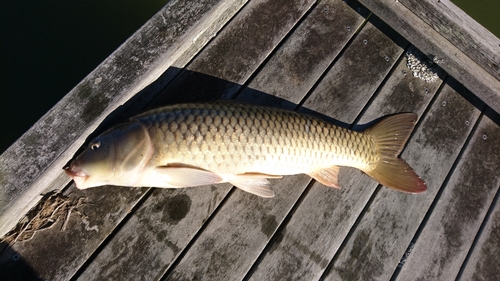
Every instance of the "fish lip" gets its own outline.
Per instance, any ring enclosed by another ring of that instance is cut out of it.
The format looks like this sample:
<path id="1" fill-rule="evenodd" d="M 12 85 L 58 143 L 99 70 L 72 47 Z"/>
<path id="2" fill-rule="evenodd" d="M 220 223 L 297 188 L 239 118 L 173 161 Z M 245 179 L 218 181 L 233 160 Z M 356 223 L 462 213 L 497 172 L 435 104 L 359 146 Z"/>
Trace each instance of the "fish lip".
<path id="1" fill-rule="evenodd" d="M 81 170 L 76 171 L 68 167 L 64 169 L 65 173 L 72 178 L 79 177 L 83 178 L 87 178 L 89 176 L 86 173 Z"/>
<path id="2" fill-rule="evenodd" d="M 77 188 L 82 189 L 84 188 L 84 183 L 89 176 L 88 174 L 84 172 L 81 168 L 78 168 L 77 161 L 75 160 L 73 161 L 72 161 L 69 167 L 65 167 L 64 170 L 65 173 L 74 180 L 75 183 Z"/>

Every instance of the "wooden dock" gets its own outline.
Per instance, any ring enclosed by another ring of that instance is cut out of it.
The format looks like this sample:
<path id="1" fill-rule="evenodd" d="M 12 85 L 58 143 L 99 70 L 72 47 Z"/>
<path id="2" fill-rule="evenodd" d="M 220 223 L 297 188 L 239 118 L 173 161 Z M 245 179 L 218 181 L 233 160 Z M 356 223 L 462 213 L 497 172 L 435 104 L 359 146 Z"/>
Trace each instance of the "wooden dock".
<path id="1" fill-rule="evenodd" d="M 179 1 L 172 0 L 156 15 L 75 88 L 0 157 L 0 233 L 4 238 L 0 245 L 0 280 L 280 280 L 500 280 L 500 202 L 500 41 L 447 1 L 371 0 L 356 1 L 326 0 L 231 0 Z M 228 184 L 181 189 L 130 188 L 110 186 L 78 190 L 61 169 L 84 144 L 108 127 L 149 108 L 182 102 L 229 99 L 290 109 L 319 115 L 342 126 L 354 128 L 391 113 L 414 112 L 420 116 L 416 128 L 401 155 L 428 184 L 427 192 L 417 195 L 405 194 L 383 187 L 356 169 L 340 168 L 340 190 L 323 186 L 304 174 L 271 181 L 276 195 L 273 199 L 264 199 L 241 191 Z"/>

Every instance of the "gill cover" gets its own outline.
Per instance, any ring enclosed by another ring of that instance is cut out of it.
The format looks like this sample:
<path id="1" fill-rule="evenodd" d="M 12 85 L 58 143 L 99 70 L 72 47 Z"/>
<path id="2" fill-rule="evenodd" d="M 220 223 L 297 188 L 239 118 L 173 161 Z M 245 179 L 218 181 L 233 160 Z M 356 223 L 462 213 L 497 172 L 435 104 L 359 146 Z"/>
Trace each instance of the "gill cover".
<path id="1" fill-rule="evenodd" d="M 66 169 L 66 173 L 74 179 L 77 187 L 81 189 L 108 184 L 134 186 L 134 182 L 137 178 L 137 174 L 141 172 L 153 154 L 153 149 L 149 135 L 146 129 L 137 119 L 129 122 L 116 126 L 100 135 L 91 141 L 87 148 L 71 162 L 70 167 Z"/>

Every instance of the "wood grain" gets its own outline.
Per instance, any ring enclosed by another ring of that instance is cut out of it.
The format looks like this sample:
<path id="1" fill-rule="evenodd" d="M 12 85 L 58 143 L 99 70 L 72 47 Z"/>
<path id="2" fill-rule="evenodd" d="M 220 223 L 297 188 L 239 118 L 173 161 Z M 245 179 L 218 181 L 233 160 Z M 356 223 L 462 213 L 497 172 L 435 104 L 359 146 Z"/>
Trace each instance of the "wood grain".
<path id="1" fill-rule="evenodd" d="M 106 245 L 78 277 L 78 280 L 100 279 L 105 280 L 120 280 L 126 276 L 135 279 L 144 279 L 157 280 L 164 274 L 203 225 L 207 219 L 218 206 L 232 187 L 228 184 L 213 186 L 206 186 L 174 190 L 154 189 L 146 203 L 141 205 L 119 230 L 110 243 Z"/>
<path id="2" fill-rule="evenodd" d="M 37 278 L 56 280 L 69 280 L 82 265 L 85 261 L 113 231 L 116 227 L 127 215 L 140 198 L 144 195 L 145 189 L 123 188 L 117 192 L 114 187 L 104 187 L 92 190 L 79 190 L 72 186 L 65 194 L 74 199 L 84 198 L 86 203 L 71 212 L 65 230 L 61 230 L 64 220 L 59 220 L 50 228 L 37 231 L 32 239 L 16 243 L 0 254 L 0 267 L 8 265 L 8 270 L 0 272 L 8 280 L 16 280 L 20 276 L 10 276 L 11 272 L 35 271 Z M 25 263 L 13 262 L 12 257 L 17 254 Z M 28 281 L 32 278 L 20 278 Z"/>
<path id="3" fill-rule="evenodd" d="M 209 101 L 234 98 L 245 83 L 261 64 L 274 50 L 282 41 L 292 28 L 316 1 L 310 0 L 296 0 L 287 2 L 259 0 L 250 3 L 238 15 L 231 23 L 230 27 L 226 28 L 187 66 L 185 71 L 180 74 L 178 79 L 166 88 L 154 103 L 158 105 L 170 103 L 201 101 Z M 211 84 L 202 79 L 208 76 L 210 80 L 219 79 L 221 83 Z M 186 95 L 179 95 L 178 92 L 190 93 Z M 198 87 L 204 88 L 201 92 Z"/>
<path id="4" fill-rule="evenodd" d="M 359 218 L 359 223 L 353 231 L 333 263 L 326 280 L 356 280 L 362 277 L 372 280 L 388 280 L 392 275 L 424 216 L 451 168 L 470 131 L 479 116 L 479 111 L 447 84 L 441 91 L 422 120 L 401 156 L 405 159 L 424 180 L 428 184 L 428 189 L 425 193 L 417 195 L 406 194 L 383 188 L 377 193 L 363 215 Z"/>
<path id="5" fill-rule="evenodd" d="M 431 0 L 417 1 L 400 0 L 398 1 L 410 10 L 447 40 L 451 42 L 474 61 L 494 77 L 500 81 L 500 39 L 498 38 L 456 6 L 450 0 L 430 1 Z"/>
<path id="6" fill-rule="evenodd" d="M 458 44 L 453 43 L 449 41 L 439 32 L 420 18 L 415 11 L 410 10 L 398 1 L 390 0 L 361 0 L 360 2 L 425 54 L 432 59 L 450 75 L 452 76 L 481 99 L 485 103 L 497 112 L 500 112 L 500 81 L 497 74 L 494 76 L 484 69 L 486 68 L 494 68 L 494 66 L 485 66 L 479 65 L 467 55 L 468 51 L 464 49 Z M 482 40 L 476 33 L 472 33 L 469 38 L 474 38 L 474 42 Z M 500 46 L 497 46 L 489 53 L 498 54 Z M 475 57 L 482 57 L 480 48 L 476 53 Z M 498 57 L 495 58 L 496 64 L 498 67 Z M 454 17 L 450 20 L 457 20 Z"/>
<path id="7" fill-rule="evenodd" d="M 407 43 L 403 38 L 394 33 L 376 17 L 371 17 L 369 21 L 358 34 L 350 46 L 322 79 L 314 90 L 310 97 L 303 103 L 304 111 L 310 110 L 328 116 L 335 112 L 334 118 L 338 118 L 337 122 L 345 125 L 353 123 L 364 107 L 367 101 L 376 91 L 397 61 L 402 53 Z"/>
<path id="8" fill-rule="evenodd" d="M 483 114 L 478 126 L 473 135 L 451 178 L 444 188 L 444 192 L 439 199 L 439 203 L 433 211 L 415 244 L 412 252 L 398 277 L 398 280 L 435 279 L 445 279 L 457 275 L 462 265 L 483 220 L 500 186 L 500 177 L 498 173 L 500 166 L 500 155 L 496 152 L 500 151 L 500 126 Z M 482 267 L 486 274 L 494 272 L 493 267 Z"/>
<path id="9" fill-rule="evenodd" d="M 348 5 L 341 1 L 321 1 L 304 21 L 296 29 L 293 33 L 273 55 L 265 63 L 254 78 L 250 81 L 248 85 L 238 97 L 238 100 L 245 102 L 257 102 L 267 105 L 293 109 L 302 101 L 318 80 L 331 65 L 362 25 L 365 19 L 362 15 L 367 13 L 366 9 L 360 10 L 361 16 Z M 265 99 L 259 92 L 265 92 L 269 94 Z"/>
<path id="10" fill-rule="evenodd" d="M 500 279 L 500 272 L 498 268 L 497 258 L 500 253 L 500 205 L 498 202 L 498 193 L 491 207 L 492 211 L 490 215 L 487 219 L 486 225 L 482 233 L 481 232 L 477 243 L 473 249 L 470 258 L 466 264 L 464 271 L 461 277 L 462 280 L 496 280 Z"/>
<path id="11" fill-rule="evenodd" d="M 214 218 L 208 225 L 179 263 L 166 278 L 166 280 L 195 280 L 199 279 L 212 280 L 241 280 L 248 272 L 278 227 L 282 223 L 286 216 L 308 184 L 312 179 L 305 175 L 296 175 L 273 181 L 273 188 L 276 194 L 276 200 L 265 199 L 237 190 L 230 197 Z"/>

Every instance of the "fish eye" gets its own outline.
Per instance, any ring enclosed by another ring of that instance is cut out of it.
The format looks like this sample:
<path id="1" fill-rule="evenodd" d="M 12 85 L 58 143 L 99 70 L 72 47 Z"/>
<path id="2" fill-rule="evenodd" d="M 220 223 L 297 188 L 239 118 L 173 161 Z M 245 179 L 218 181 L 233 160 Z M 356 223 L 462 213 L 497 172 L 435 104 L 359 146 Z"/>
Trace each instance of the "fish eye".
<path id="1" fill-rule="evenodd" d="M 100 141 L 96 141 L 90 144 L 90 148 L 93 150 L 97 150 L 100 146 L 101 142 L 100 144 Z"/>

